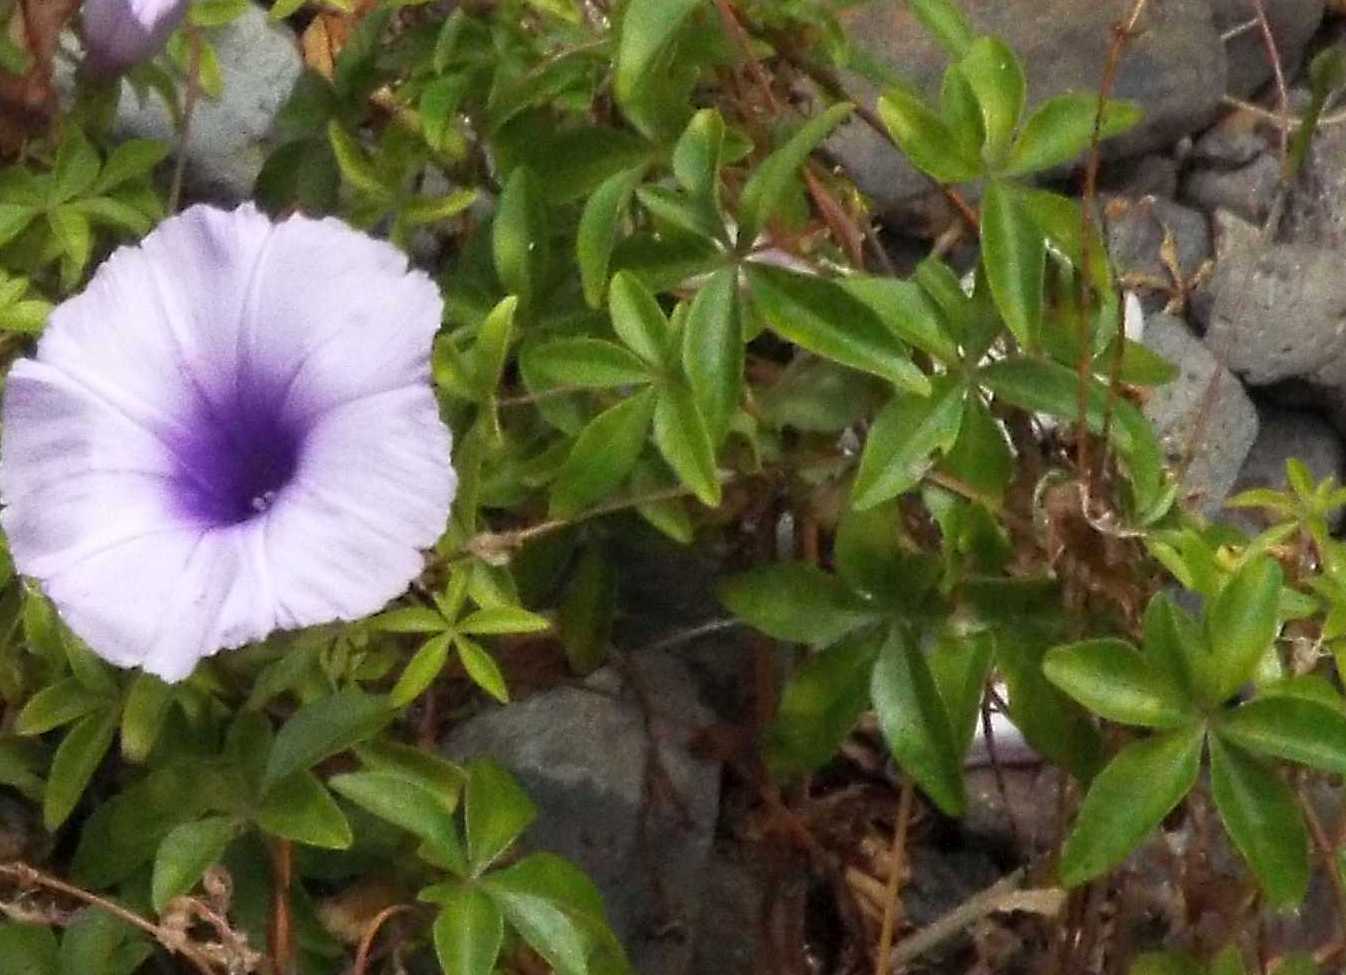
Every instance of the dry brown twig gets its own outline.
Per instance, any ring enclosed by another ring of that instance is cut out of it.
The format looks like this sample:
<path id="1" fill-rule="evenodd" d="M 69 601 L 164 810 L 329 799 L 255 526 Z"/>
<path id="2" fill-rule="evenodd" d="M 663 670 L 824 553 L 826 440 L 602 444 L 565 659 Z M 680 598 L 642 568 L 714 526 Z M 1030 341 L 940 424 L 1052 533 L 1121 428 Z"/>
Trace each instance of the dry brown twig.
<path id="1" fill-rule="evenodd" d="M 906 846 L 914 793 L 914 787 L 911 778 L 906 778 L 902 785 L 892 847 L 890 856 L 882 922 L 875 968 L 876 975 L 887 975 L 897 918 L 900 911 L 900 886 L 906 871 Z"/>
<path id="2" fill-rule="evenodd" d="M 392 917 L 414 910 L 411 905 L 401 904 L 395 904 L 383 909 L 370 922 L 361 939 L 352 971 L 352 975 L 366 975 L 367 968 L 371 955 L 374 942 L 380 930 Z"/>
<path id="3" fill-rule="evenodd" d="M 0 863 L 0 876 L 6 876 L 22 889 L 42 888 L 104 911 L 131 926 L 149 935 L 166 949 L 185 958 L 200 975 L 215 975 L 215 970 L 198 945 L 192 942 L 185 931 L 175 926 L 157 924 L 111 900 L 60 879 L 22 862 Z"/>
<path id="4" fill-rule="evenodd" d="M 1124 23 L 1115 24 L 1100 85 L 1098 104 L 1091 135 L 1082 203 L 1082 232 L 1079 283 L 1079 305 L 1086 316 L 1089 305 L 1089 285 L 1087 269 L 1091 266 L 1101 153 L 1102 127 L 1104 108 L 1114 89 L 1117 75 L 1127 44 L 1136 34 L 1149 0 L 1135 0 Z M 1078 425 L 1077 464 L 1086 486 L 1086 498 L 1091 499 L 1095 474 L 1090 457 L 1090 441 L 1087 421 L 1093 345 L 1092 325 L 1086 317 L 1085 331 L 1078 363 Z M 1124 343 L 1117 341 L 1109 375 L 1108 398 L 1104 408 L 1101 438 L 1104 447 L 1098 463 L 1097 475 L 1102 476 L 1106 459 L 1106 447 L 1120 376 Z"/>

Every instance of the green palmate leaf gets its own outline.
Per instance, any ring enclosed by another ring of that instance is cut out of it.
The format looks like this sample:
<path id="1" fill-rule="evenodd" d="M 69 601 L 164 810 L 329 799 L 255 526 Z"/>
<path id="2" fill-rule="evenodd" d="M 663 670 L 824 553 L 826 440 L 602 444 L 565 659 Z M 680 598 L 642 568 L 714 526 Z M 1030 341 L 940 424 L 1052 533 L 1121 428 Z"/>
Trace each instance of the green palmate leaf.
<path id="1" fill-rule="evenodd" d="M 529 379 L 543 382 L 552 387 L 610 388 L 639 385 L 651 381 L 651 371 L 643 361 L 623 346 L 602 339 L 586 338 L 559 339 L 530 346 L 521 353 Z"/>
<path id="2" fill-rule="evenodd" d="M 1331 96 L 1346 83 L 1346 48 L 1338 42 L 1320 51 L 1310 63 L 1309 74 L 1311 93 L 1310 104 L 1301 117 L 1301 123 L 1293 138 L 1285 164 L 1285 173 L 1292 176 L 1300 170 L 1320 121 L 1321 114 Z"/>
<path id="3" fill-rule="evenodd" d="M 460 661 L 469 677 L 481 688 L 501 703 L 508 703 L 509 695 L 505 678 L 498 665 L 488 651 L 478 643 L 461 634 L 455 637 L 454 643 Z"/>
<path id="4" fill-rule="evenodd" d="M 796 670 L 782 691 L 779 707 L 768 734 L 768 761 L 775 774 L 790 777 L 809 772 L 830 759 L 870 704 L 870 684 L 873 665 L 885 636 L 882 630 L 871 628 L 864 632 L 851 635 L 808 660 Z"/>
<path id="5" fill-rule="evenodd" d="M 378 199 L 391 199 L 392 192 L 384 183 L 376 167 L 356 138 L 346 131 L 338 121 L 333 120 L 328 123 L 328 136 L 342 177 L 355 188 Z"/>
<path id="6" fill-rule="evenodd" d="M 1128 971 L 1128 975 L 1205 975 L 1203 968 L 1187 955 L 1174 952 L 1149 952 L 1139 956 Z"/>
<path id="7" fill-rule="evenodd" d="M 67 286 L 72 286 L 88 262 L 92 250 L 93 236 L 89 219 L 72 204 L 67 204 L 48 211 L 47 220 L 54 238 L 67 259 L 63 268 L 63 283 Z"/>
<path id="8" fill-rule="evenodd" d="M 698 201 L 672 189 L 661 186 L 642 186 L 637 189 L 637 197 L 650 216 L 655 227 L 661 230 L 670 229 L 677 233 L 684 233 L 710 241 L 719 237 L 723 228 L 722 222 Z"/>
<path id="9" fill-rule="evenodd" d="M 442 970 L 457 975 L 493 975 L 503 942 L 504 919 L 499 907 L 482 891 L 464 885 L 441 898 L 442 907 L 433 925 L 433 941 Z"/>
<path id="10" fill-rule="evenodd" d="M 929 380 L 911 362 L 904 344 L 866 304 L 852 296 L 840 284 L 820 278 L 802 275 L 767 266 L 749 264 L 747 273 L 753 301 L 762 316 L 774 331 L 803 348 L 844 365 L 887 379 L 903 389 L 923 396 L 930 391 Z"/>
<path id="11" fill-rule="evenodd" d="M 92 194 L 102 195 L 132 180 L 149 176 L 152 170 L 168 156 L 169 146 L 162 141 L 146 139 L 131 139 L 119 144 L 109 155 L 91 189 Z"/>
<path id="12" fill-rule="evenodd" d="M 719 173 L 725 139 L 725 122 L 718 109 L 702 109 L 694 115 L 674 148 L 672 166 L 675 178 L 692 198 L 703 203 L 711 214 L 719 216 Z"/>
<path id="13" fill-rule="evenodd" d="M 931 670 L 942 701 L 948 714 L 954 745 L 954 751 L 960 762 L 967 753 L 979 723 L 982 701 L 994 654 L 994 640 L 991 632 L 981 632 L 957 635 L 951 633 L 943 634 L 930 661 Z"/>
<path id="14" fill-rule="evenodd" d="M 373 626 L 383 632 L 406 634 L 432 634 L 444 631 L 449 625 L 444 615 L 436 609 L 422 606 L 403 606 L 380 614 L 371 620 Z"/>
<path id="15" fill-rule="evenodd" d="M 1056 686 L 1092 711 L 1111 721 L 1153 728 L 1173 728 L 1188 722 L 1195 714 L 1179 686 L 1175 686 L 1164 672 L 1153 665 L 1127 641 L 1103 638 L 1054 647 L 1044 658 L 1044 672 Z"/>
<path id="16" fill-rule="evenodd" d="M 37 206 L 8 202 L 0 202 L 0 245 L 6 244 L 24 230 L 36 217 L 40 211 Z"/>
<path id="17" fill-rule="evenodd" d="M 425 843 L 461 873 L 466 869 L 457 827 L 443 796 L 409 777 L 386 771 L 371 771 L 336 775 L 329 782 L 330 787 L 341 796 L 370 813 L 407 831 Z"/>
<path id="18" fill-rule="evenodd" d="M 498 303 L 486 317 L 477 331 L 477 341 L 472 350 L 472 367 L 475 383 L 480 394 L 484 398 L 491 396 L 499 384 L 508 360 L 508 355 L 514 332 L 514 322 L 518 299 L 510 295 Z"/>
<path id="19" fill-rule="evenodd" d="M 712 445 L 716 446 L 724 439 L 731 418 L 738 407 L 743 383 L 744 343 L 737 293 L 737 273 L 732 269 L 722 269 L 711 276 L 697 293 L 688 312 L 683 337 L 682 362 L 696 403 L 705 421 Z"/>
<path id="20" fill-rule="evenodd" d="M 955 58 L 962 57 L 972 43 L 974 35 L 972 26 L 958 4 L 950 0 L 908 0 L 911 9 L 917 18 L 949 55 Z"/>
<path id="21" fill-rule="evenodd" d="M 97 153 L 84 135 L 75 127 L 66 131 L 59 144 L 48 187 L 48 203 L 53 205 L 63 203 L 88 192 L 96 181 L 101 165 Z"/>
<path id="22" fill-rule="evenodd" d="M 865 509 L 852 508 L 844 512 L 838 524 L 834 547 L 834 561 L 841 577 L 850 588 L 880 603 L 891 603 L 902 586 L 907 584 L 902 544 L 903 528 L 902 515 L 896 502 Z"/>
<path id="23" fill-rule="evenodd" d="M 576 253 L 585 299 L 592 308 L 602 307 L 607 290 L 609 269 L 621 222 L 635 190 L 643 175 L 643 166 L 610 176 L 591 194 L 583 209 L 576 239 Z"/>
<path id="24" fill-rule="evenodd" d="M 128 691 L 121 718 L 121 748 L 123 756 L 130 762 L 138 764 L 146 760 L 157 741 L 173 697 L 172 688 L 154 675 L 140 672 L 133 678 Z"/>
<path id="25" fill-rule="evenodd" d="M 248 9 L 247 0 L 195 0 L 189 10 L 189 17 L 192 24 L 199 27 L 215 27 L 222 26 L 238 18 Z"/>
<path id="26" fill-rule="evenodd" d="M 554 855 L 540 853 L 530 855 L 512 866 L 488 875 L 480 886 L 501 909 L 510 924 L 530 946 L 542 956 L 559 975 L 582 975 L 593 970 L 588 960 L 594 948 L 613 940 L 603 918 L 602 902 L 598 892 L 582 872 Z M 625 964 L 612 969 L 614 973 L 627 971 Z"/>
<path id="27" fill-rule="evenodd" d="M 782 202 L 796 175 L 813 151 L 853 110 L 853 106 L 843 103 L 832 107 L 807 122 L 779 148 L 766 158 L 744 185 L 739 204 L 740 243 L 751 244 L 765 227 Z"/>
<path id="28" fill-rule="evenodd" d="M 16 719 L 15 730 L 18 734 L 27 736 L 38 735 L 76 720 L 111 703 L 107 697 L 90 691 L 72 676 L 45 687 L 30 698 Z"/>
<path id="29" fill-rule="evenodd" d="M 385 772 L 399 776 L 420 785 L 429 791 L 451 812 L 457 807 L 458 797 L 466 778 L 465 772 L 456 764 L 412 745 L 391 741 L 384 738 L 357 747 L 356 752 L 362 763 L 372 771 Z"/>
<path id="30" fill-rule="evenodd" d="M 267 763 L 262 785 L 266 789 L 374 735 L 392 719 L 394 712 L 385 699 L 351 688 L 318 699 L 302 708 L 282 726 L 277 734 Z"/>
<path id="31" fill-rule="evenodd" d="M 870 429 L 852 489 L 852 502 L 856 508 L 866 509 L 894 498 L 917 484 L 933 464 L 935 452 L 952 448 L 960 428 L 966 395 L 964 387 L 950 383 L 929 398 L 900 394 L 879 413 Z"/>
<path id="32" fill-rule="evenodd" d="M 1060 881 L 1067 887 L 1078 886 L 1116 866 L 1180 803 L 1197 781 L 1205 729 L 1198 725 L 1162 733 L 1126 746 L 1095 778 L 1082 804 L 1073 830 L 1063 848 L 1059 870 Z"/>
<path id="33" fill-rule="evenodd" d="M 86 689 L 109 698 L 113 697 L 119 692 L 118 684 L 110 667 L 73 633 L 67 629 L 62 629 L 62 641 L 66 657 L 73 675 Z"/>
<path id="34" fill-rule="evenodd" d="M 643 449 L 655 408 L 656 394 L 654 389 L 645 389 L 601 413 L 583 428 L 551 488 L 550 507 L 554 516 L 563 517 L 573 514 L 611 494 L 626 480 Z"/>
<path id="35" fill-rule="evenodd" d="M 1235 746 L 1224 743 L 1218 733 L 1210 739 L 1210 771 L 1212 792 L 1221 817 L 1232 840 L 1252 869 L 1272 905 L 1279 908 L 1290 908 L 1298 905 L 1306 895 L 1309 878 L 1308 834 L 1293 792 L 1275 772 Z"/>
<path id="36" fill-rule="evenodd" d="M 928 106 L 915 90 L 905 85 L 889 88 L 878 103 L 879 114 L 886 127 L 903 152 L 916 167 L 940 182 L 949 183 L 966 181 L 983 175 L 984 166 L 979 156 L 971 153 L 957 133 Z"/>
<path id="37" fill-rule="evenodd" d="M 569 664 L 575 672 L 586 674 L 598 668 L 607 658 L 616 609 L 617 587 L 616 567 L 598 546 L 587 546 L 583 551 L 567 585 L 558 618 L 558 626 Z"/>
<path id="38" fill-rule="evenodd" d="M 469 865 L 474 876 L 482 874 L 512 845 L 537 816 L 537 808 L 507 771 L 492 761 L 481 759 L 469 764 L 465 814 Z"/>
<path id="39" fill-rule="evenodd" d="M 1273 695 L 1261 697 L 1239 707 L 1221 718 L 1217 728 L 1225 740 L 1239 747 L 1259 754 L 1283 759 L 1333 774 L 1346 774 L 1346 717 L 1338 708 L 1300 697 Z"/>
<path id="40" fill-rule="evenodd" d="M 311 772 L 301 771 L 279 780 L 270 788 L 255 815 L 257 825 L 270 834 L 323 849 L 347 849 L 353 841 L 353 834 L 348 820 L 321 782 Z"/>
<path id="41" fill-rule="evenodd" d="M 515 606 L 494 606 L 476 610 L 460 621 L 457 626 L 459 632 L 474 635 L 505 635 L 543 632 L 551 628 L 551 622 L 546 617 Z"/>
<path id="42" fill-rule="evenodd" d="M 958 347 L 946 330 L 938 307 L 915 282 L 889 277 L 859 275 L 843 279 L 840 283 L 845 290 L 868 306 L 894 332 L 905 341 L 946 363 L 956 362 L 959 357 Z"/>
<path id="43" fill-rule="evenodd" d="M 980 156 L 986 139 L 985 125 L 976 92 L 959 65 L 954 64 L 944 73 L 940 94 L 940 113 L 969 157 Z"/>
<path id="44" fill-rule="evenodd" d="M 424 693 L 438 676 L 447 660 L 453 634 L 442 631 L 425 642 L 408 663 L 389 695 L 389 705 L 399 708 L 404 707 Z"/>
<path id="45" fill-rule="evenodd" d="M 630 0 L 622 20 L 614 68 L 614 89 L 617 101 L 632 116 L 638 127 L 643 127 L 643 113 L 637 107 L 644 99 L 650 85 L 658 83 L 661 74 L 656 67 L 689 17 L 705 0 Z"/>
<path id="46" fill-rule="evenodd" d="M 15 76 L 24 76 L 32 65 L 32 54 L 24 47 L 7 36 L 0 38 L 0 70 Z"/>
<path id="47" fill-rule="evenodd" d="M 1278 612 L 1283 575 L 1279 565 L 1269 557 L 1263 556 L 1248 561 L 1228 582 L 1216 597 L 1207 616 L 1207 631 L 1213 655 L 1214 681 L 1213 690 L 1218 701 L 1226 699 L 1251 677 L 1259 662 L 1271 647 L 1280 626 Z"/>
<path id="48" fill-rule="evenodd" d="M 1076 160 L 1091 144 L 1099 103 L 1095 94 L 1069 93 L 1051 98 L 1038 107 L 1028 119 L 1001 171 L 1008 175 L 1021 175 L 1046 169 Z M 1099 138 L 1109 138 L 1132 128 L 1142 118 L 1142 110 L 1134 102 L 1111 100 L 1104 105 Z"/>
<path id="49" fill-rule="evenodd" d="M 988 498 L 1000 500 L 1014 475 L 1014 457 L 1004 430 L 979 397 L 974 395 L 967 398 L 957 439 L 942 460 L 942 467 L 963 483 L 975 489 Z"/>
<path id="50" fill-rule="evenodd" d="M 118 716 L 115 708 L 109 707 L 89 714 L 79 720 L 63 738 L 54 755 L 43 799 L 43 823 L 47 830 L 54 831 L 67 819 L 109 749 L 118 724 Z"/>
<path id="51" fill-rule="evenodd" d="M 720 587 L 720 599 L 729 610 L 755 628 L 777 639 L 823 647 L 876 619 L 873 611 L 839 579 L 810 564 L 798 562 L 762 565 L 728 579 Z"/>
<path id="52" fill-rule="evenodd" d="M 989 160 L 999 160 L 1008 148 L 1023 110 L 1026 84 L 1022 69 L 1017 57 L 1002 41 L 992 37 L 980 37 L 971 43 L 958 64 L 958 69 L 974 93 L 980 107 L 985 137 L 984 152 Z"/>
<path id="53" fill-rule="evenodd" d="M 1313 956 L 1305 952 L 1293 952 L 1282 957 L 1273 971 L 1273 975 L 1320 975 L 1320 970 Z"/>
<path id="54" fill-rule="evenodd" d="M 59 970 L 62 975 L 133 975 L 154 952 L 145 935 L 120 918 L 102 910 L 91 908 L 80 911 L 66 926 L 59 952 Z"/>
<path id="55" fill-rule="evenodd" d="M 885 739 L 899 765 L 909 774 L 942 811 L 951 816 L 961 815 L 965 802 L 961 760 L 957 752 L 949 716 L 923 653 L 910 645 L 895 628 L 887 636 L 874 667 L 871 688 L 873 704 Z"/>
<path id="56" fill-rule="evenodd" d="M 215 816 L 180 825 L 167 834 L 159 846 L 155 858 L 152 881 L 152 903 L 156 911 L 162 913 L 170 900 L 191 890 L 209 867 L 221 860 L 227 846 L 238 833 L 238 825 L 231 817 Z"/>
<path id="57" fill-rule="evenodd" d="M 34 925 L 7 923 L 0 925 L 0 969 L 11 975 L 64 975 L 59 966 L 57 941 L 51 929 Z"/>
<path id="58" fill-rule="evenodd" d="M 1165 593 L 1160 592 L 1151 600 L 1144 617 L 1144 655 L 1152 666 L 1162 672 L 1168 685 L 1180 690 L 1184 697 L 1206 704 L 1219 703 L 1204 689 L 1209 682 L 1211 666 L 1210 656 L 1204 635 L 1196 622 Z"/>
<path id="59" fill-rule="evenodd" d="M 984 264 L 992 295 L 1006 324 L 1024 348 L 1029 350 L 1037 348 L 1041 326 L 1046 249 L 1043 236 L 1022 205 L 1016 190 L 1004 183 L 992 181 L 987 186 L 982 206 L 981 225 Z"/>
<path id="60" fill-rule="evenodd" d="M 679 383 L 669 383 L 658 389 L 654 420 L 654 441 L 664 459 L 676 474 L 680 482 L 690 489 L 701 503 L 709 507 L 719 506 L 721 496 L 721 488 L 716 468 L 714 447 L 704 419 L 690 390 Z"/>
<path id="61" fill-rule="evenodd" d="M 18 791 L 27 799 L 33 802 L 40 802 L 44 787 L 43 781 L 36 773 L 40 758 L 40 753 L 31 748 L 29 743 L 11 738 L 0 740 L 0 785 L 8 786 Z"/>
<path id="62" fill-rule="evenodd" d="M 507 291 L 517 296 L 526 305 L 530 304 L 541 281 L 546 259 L 548 238 L 547 219 L 544 198 L 535 178 L 527 167 L 519 166 L 511 173 L 498 202 L 492 237 L 494 261 L 497 275 Z"/>
<path id="63" fill-rule="evenodd" d="M 1211 975 L 1246 975 L 1241 953 L 1237 944 L 1230 944 L 1218 954 L 1211 964 Z"/>
<path id="64" fill-rule="evenodd" d="M 625 344 L 653 368 L 663 370 L 672 367 L 671 328 L 655 296 L 638 277 L 629 272 L 621 271 L 612 279 L 609 300 L 609 310 L 614 330 Z"/>
<path id="65" fill-rule="evenodd" d="M 979 381 L 1001 399 L 1024 410 L 1043 413 L 1073 421 L 1079 417 L 1079 380 L 1076 370 L 1051 360 L 1024 356 L 1001 360 L 982 367 L 978 374 Z M 1087 420 L 1091 429 L 1100 431 L 1108 404 L 1108 396 L 1100 384 L 1092 383 L 1087 393 L 1086 402 Z M 1114 436 L 1121 436 L 1126 432 L 1114 426 Z"/>
<path id="66" fill-rule="evenodd" d="M 568 204 L 584 198 L 596 190 L 609 178 L 619 173 L 643 166 L 650 161 L 651 148 L 645 140 L 631 132 L 606 126 L 583 125 L 553 130 L 536 115 L 522 116 L 499 134 L 493 148 L 501 154 L 504 170 L 511 171 L 515 166 L 524 165 L 545 179 L 537 184 L 545 202 L 554 205 Z"/>
<path id="67" fill-rule="evenodd" d="M 1007 682 L 1010 716 L 1034 748 L 1067 770 L 1079 781 L 1088 782 L 1102 765 L 1103 745 L 1097 729 L 1086 713 L 1046 679 L 1041 664 L 1047 648 L 1044 641 L 1028 627 L 1017 629 L 1008 628 L 996 637 L 996 661 Z"/>

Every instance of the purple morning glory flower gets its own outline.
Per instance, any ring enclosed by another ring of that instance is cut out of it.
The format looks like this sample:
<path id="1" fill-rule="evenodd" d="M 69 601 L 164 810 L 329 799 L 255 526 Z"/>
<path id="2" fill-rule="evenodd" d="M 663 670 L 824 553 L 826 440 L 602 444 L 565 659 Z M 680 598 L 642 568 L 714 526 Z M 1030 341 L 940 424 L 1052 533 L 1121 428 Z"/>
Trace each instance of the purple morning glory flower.
<path id="1" fill-rule="evenodd" d="M 157 54 L 184 17 L 191 0 L 84 0 L 82 10 L 84 40 L 90 67 L 99 74 L 116 74 Z"/>
<path id="2" fill-rule="evenodd" d="M 430 384 L 429 355 L 443 309 L 439 291 L 395 249 L 334 221 L 295 216 L 277 224 L 247 204 L 232 212 L 198 205 L 164 222 L 137 246 L 120 248 L 99 268 L 87 289 L 56 308 L 34 358 L 15 362 L 6 384 L 0 445 L 0 516 L 17 570 L 39 581 L 70 627 L 106 660 L 176 680 L 188 675 L 199 658 L 262 638 L 272 631 L 367 616 L 401 593 L 423 567 L 421 551 L 438 540 L 456 489 L 450 439 Z"/>

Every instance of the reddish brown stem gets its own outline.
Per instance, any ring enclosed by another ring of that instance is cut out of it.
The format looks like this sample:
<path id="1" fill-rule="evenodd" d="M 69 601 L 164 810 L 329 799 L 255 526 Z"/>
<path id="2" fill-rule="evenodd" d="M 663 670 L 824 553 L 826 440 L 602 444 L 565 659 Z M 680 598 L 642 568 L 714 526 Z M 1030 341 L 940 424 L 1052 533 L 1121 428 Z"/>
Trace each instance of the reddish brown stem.
<path id="1" fill-rule="evenodd" d="M 293 847 L 290 840 L 277 840 L 273 848 L 273 906 L 270 935 L 271 958 L 274 975 L 290 975 L 293 957 L 292 922 L 290 911 L 290 894 L 293 876 Z"/>
<path id="2" fill-rule="evenodd" d="M 413 910 L 410 905 L 400 904 L 389 906 L 378 913 L 372 920 L 366 928 L 359 944 L 356 957 L 352 971 L 352 975 L 366 975 L 368 965 L 374 942 L 383 925 L 394 916 Z"/>
<path id="3" fill-rule="evenodd" d="M 1093 480 L 1088 427 L 1088 409 L 1093 347 L 1094 342 L 1088 269 L 1091 265 L 1095 230 L 1094 217 L 1098 193 L 1098 175 L 1101 163 L 1101 143 L 1104 108 L 1115 86 L 1117 74 L 1127 44 L 1136 31 L 1140 19 L 1148 5 L 1148 0 L 1135 0 L 1126 21 L 1114 26 L 1112 43 L 1109 48 L 1099 91 L 1099 99 L 1091 136 L 1090 149 L 1086 167 L 1082 209 L 1081 265 L 1078 271 L 1080 312 L 1084 317 L 1078 367 L 1078 424 L 1077 463 L 1086 487 L 1086 506 L 1093 495 L 1092 486 Z M 1122 343 L 1119 339 L 1110 377 L 1108 398 L 1102 424 L 1102 441 L 1106 442 L 1121 359 Z"/>

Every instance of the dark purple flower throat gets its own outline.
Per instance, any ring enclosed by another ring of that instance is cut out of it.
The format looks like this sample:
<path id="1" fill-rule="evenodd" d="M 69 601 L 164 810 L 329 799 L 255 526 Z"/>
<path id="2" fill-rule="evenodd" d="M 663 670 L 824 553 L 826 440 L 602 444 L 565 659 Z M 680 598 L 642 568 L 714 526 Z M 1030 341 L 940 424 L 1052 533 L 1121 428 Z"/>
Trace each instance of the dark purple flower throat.
<path id="1" fill-rule="evenodd" d="M 177 499 L 184 513 L 214 528 L 240 523 L 265 512 L 292 480 L 298 468 L 304 440 L 310 424 L 298 420 L 283 407 L 283 395 L 267 382 L 239 382 L 233 395 L 224 403 L 212 403 L 202 397 L 185 432 L 174 438 L 171 446 L 180 466 L 176 485 Z"/>

